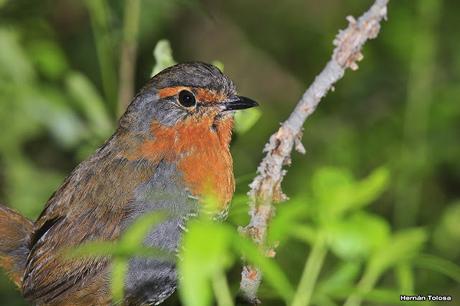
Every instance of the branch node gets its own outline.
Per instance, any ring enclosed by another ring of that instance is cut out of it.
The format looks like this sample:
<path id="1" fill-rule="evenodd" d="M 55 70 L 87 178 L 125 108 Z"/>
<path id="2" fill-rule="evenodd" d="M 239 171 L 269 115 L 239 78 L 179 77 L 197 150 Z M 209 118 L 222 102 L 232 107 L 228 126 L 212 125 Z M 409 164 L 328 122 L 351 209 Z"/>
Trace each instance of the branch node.
<path id="1" fill-rule="evenodd" d="M 294 147 L 297 152 L 304 155 L 306 154 L 306 150 L 304 146 L 301 141 L 303 132 L 299 132 L 301 133 L 298 133 L 294 141 L 295 141 L 295 145 Z"/>

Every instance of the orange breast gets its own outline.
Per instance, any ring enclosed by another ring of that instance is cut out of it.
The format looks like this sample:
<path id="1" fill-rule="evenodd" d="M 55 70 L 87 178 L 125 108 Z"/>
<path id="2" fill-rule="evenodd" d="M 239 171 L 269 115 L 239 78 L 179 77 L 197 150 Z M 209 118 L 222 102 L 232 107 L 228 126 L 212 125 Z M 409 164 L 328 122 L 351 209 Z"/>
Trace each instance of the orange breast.
<path id="1" fill-rule="evenodd" d="M 163 159 L 169 162 L 176 163 L 183 176 L 185 184 L 195 196 L 201 196 L 210 195 L 216 198 L 221 208 L 230 202 L 235 187 L 234 183 L 232 159 L 229 149 L 233 119 L 229 118 L 220 120 L 215 131 L 210 129 L 213 118 L 201 119 L 199 121 L 191 118 L 172 127 L 167 127 L 155 122 L 150 126 L 154 138 L 143 143 L 138 150 L 139 156 L 157 162 Z"/>

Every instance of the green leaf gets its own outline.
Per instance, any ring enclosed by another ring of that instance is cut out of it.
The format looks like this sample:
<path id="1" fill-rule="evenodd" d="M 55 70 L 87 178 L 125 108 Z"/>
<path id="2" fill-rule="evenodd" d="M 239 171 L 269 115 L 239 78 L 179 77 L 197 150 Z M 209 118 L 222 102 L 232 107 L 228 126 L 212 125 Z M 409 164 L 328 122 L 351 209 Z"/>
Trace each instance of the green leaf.
<path id="1" fill-rule="evenodd" d="M 261 111 L 257 108 L 251 108 L 242 111 L 236 112 L 235 117 L 235 131 L 241 134 L 243 134 L 250 130 L 257 122 L 261 116 Z"/>
<path id="2" fill-rule="evenodd" d="M 293 199 L 288 203 L 279 207 L 277 213 L 271 221 L 268 234 L 269 241 L 273 242 L 280 241 L 285 241 L 285 238 L 292 236 L 298 236 L 302 237 L 302 232 L 305 230 L 298 227 L 302 226 L 306 226 L 305 223 L 306 218 L 308 215 L 308 206 L 300 200 Z M 306 241 L 302 238 L 301 240 Z M 293 228 L 297 226 L 297 228 Z"/>
<path id="3" fill-rule="evenodd" d="M 66 251 L 66 255 L 70 258 L 91 257 L 98 257 L 111 256 L 117 253 L 116 249 L 117 247 L 116 242 L 112 241 L 90 241 L 80 245 L 76 247 L 71 248 Z"/>
<path id="4" fill-rule="evenodd" d="M 299 224 L 300 225 L 294 225 L 289 227 L 289 232 L 292 237 L 312 245 L 317 238 L 317 230 L 311 226 Z"/>
<path id="5" fill-rule="evenodd" d="M 323 167 L 316 171 L 313 176 L 312 181 L 312 186 L 314 195 L 319 199 L 326 202 L 336 197 L 335 194 L 338 193 L 347 188 L 350 188 L 354 181 L 352 174 L 348 170 L 332 167 Z"/>
<path id="6" fill-rule="evenodd" d="M 318 291 L 322 294 L 326 295 L 330 295 L 334 292 L 343 288 L 346 287 L 352 286 L 353 281 L 358 277 L 362 265 L 356 261 L 347 261 L 339 264 L 339 266 L 333 269 L 332 275 L 331 275 L 321 282 L 318 286 Z"/>
<path id="7" fill-rule="evenodd" d="M 156 226 L 167 218 L 167 214 L 165 212 L 157 211 L 155 212 L 145 214 L 138 218 L 134 223 L 129 226 L 118 241 L 89 241 L 69 251 L 69 256 L 75 257 L 88 256 L 92 257 L 93 256 L 109 256 L 127 259 L 133 256 L 162 258 L 167 259 L 172 259 L 172 255 L 169 253 L 158 248 L 149 247 L 145 247 L 143 243 L 147 234 L 155 228 Z"/>
<path id="8" fill-rule="evenodd" d="M 415 265 L 423 268 L 432 270 L 440 273 L 450 278 L 460 284 L 460 266 L 452 261 L 437 256 L 431 255 L 420 255 L 414 259 L 414 263 Z"/>
<path id="9" fill-rule="evenodd" d="M 460 248 L 458 247 L 460 244 L 460 201 L 458 201 L 445 208 L 444 212 L 443 212 L 439 223 L 436 227 L 433 234 L 433 243 L 436 248 L 445 256 L 453 259 L 460 254 Z"/>
<path id="10" fill-rule="evenodd" d="M 312 188 L 316 208 L 321 221 L 327 224 L 343 215 L 346 211 L 355 210 L 371 203 L 386 189 L 389 178 L 389 171 L 385 168 L 378 168 L 365 179 L 361 181 L 356 182 L 349 171 L 331 167 L 325 167 L 317 171 L 312 178 Z"/>
<path id="11" fill-rule="evenodd" d="M 155 60 L 156 63 L 151 74 L 151 77 L 155 75 L 166 68 L 167 68 L 176 64 L 176 63 L 173 58 L 172 53 L 172 49 L 170 44 L 168 40 L 164 39 L 163 39 L 159 41 L 158 42 L 155 47 L 153 53 Z"/>
<path id="12" fill-rule="evenodd" d="M 59 46 L 55 42 L 48 40 L 38 40 L 33 42 L 28 46 L 27 50 L 38 69 L 40 71 L 47 77 L 53 80 L 57 80 L 58 78 L 62 77 L 64 73 L 68 68 L 67 61 L 63 52 Z"/>
<path id="13" fill-rule="evenodd" d="M 353 188 L 353 178 L 350 172 L 345 170 L 331 167 L 324 167 L 315 172 L 312 178 L 312 191 L 314 198 L 313 202 L 318 211 L 318 215 L 323 222 L 329 222 L 335 219 L 345 210 L 346 206 L 349 202 Z"/>
<path id="14" fill-rule="evenodd" d="M 35 219 L 42 209 L 42 205 L 46 202 L 50 195 L 59 185 L 62 181 L 63 177 L 61 174 L 54 171 L 46 171 L 42 169 L 38 169 L 28 160 L 18 152 L 11 151 L 1 156 L 5 162 L 4 172 L 7 179 L 7 199 L 8 203 L 17 209 L 26 216 L 30 218 Z"/>
<path id="15" fill-rule="evenodd" d="M 99 136 L 102 140 L 109 136 L 113 129 L 113 126 L 108 112 L 104 102 L 101 96 L 97 91 L 93 84 L 83 74 L 76 72 L 72 72 L 67 75 L 66 80 L 66 86 L 69 93 L 80 110 L 88 120 L 90 128 L 94 134 Z"/>
<path id="16" fill-rule="evenodd" d="M 222 73 L 224 70 L 224 66 L 223 62 L 216 60 L 215 59 L 212 63 L 212 65 L 216 66 Z"/>
<path id="17" fill-rule="evenodd" d="M 61 93 L 61 92 L 52 87 L 41 86 L 43 87 L 38 90 L 32 91 L 28 97 L 25 97 L 24 103 L 29 105 L 28 110 L 30 117 L 45 126 L 59 144 L 66 148 L 74 147 L 76 145 L 84 138 L 87 133 L 87 130 L 77 114 L 67 102 L 66 98 Z"/>
<path id="18" fill-rule="evenodd" d="M 202 306 L 211 305 L 212 301 L 212 289 L 211 284 L 214 277 L 229 267 L 236 257 L 230 251 L 231 235 L 233 229 L 221 224 L 206 220 L 196 220 L 188 223 L 188 232 L 183 236 L 182 246 L 183 248 L 180 255 L 182 259 L 178 264 L 179 272 L 181 276 L 180 283 L 180 293 L 182 302 L 188 306 Z"/>
<path id="19" fill-rule="evenodd" d="M 361 181 L 356 184 L 354 189 L 353 196 L 351 199 L 351 208 L 356 209 L 362 207 L 371 203 L 379 197 L 385 190 L 388 186 L 390 176 L 389 169 L 382 167 L 376 169 L 365 179 Z"/>
<path id="20" fill-rule="evenodd" d="M 398 232 L 385 244 L 381 245 L 380 249 L 370 258 L 369 267 L 378 274 L 382 273 L 385 270 L 401 262 L 404 262 L 410 260 L 420 252 L 427 239 L 427 234 L 426 230 L 419 228 L 415 229 L 410 229 Z"/>
<path id="21" fill-rule="evenodd" d="M 35 72 L 32 64 L 28 58 L 26 53 L 19 42 L 19 34 L 13 30 L 2 28 L 0 28 L 0 80 L 7 80 L 11 82 L 24 85 L 24 84 L 29 83 L 35 79 Z"/>
<path id="22" fill-rule="evenodd" d="M 378 216 L 362 212 L 358 212 L 343 220 L 331 224 L 328 228 L 329 240 L 330 248 L 335 255 L 344 260 L 350 260 L 363 259 L 368 257 L 378 248 L 383 244 L 386 244 L 390 236 L 390 227 L 386 220 Z"/>
<path id="23" fill-rule="evenodd" d="M 164 212 L 160 211 L 156 211 L 151 213 L 145 214 L 140 217 L 131 225 L 127 229 L 120 240 L 119 246 L 125 251 L 129 253 L 130 252 L 135 253 L 137 248 L 141 246 L 147 234 L 159 224 L 163 221 L 165 221 L 168 215 Z"/>

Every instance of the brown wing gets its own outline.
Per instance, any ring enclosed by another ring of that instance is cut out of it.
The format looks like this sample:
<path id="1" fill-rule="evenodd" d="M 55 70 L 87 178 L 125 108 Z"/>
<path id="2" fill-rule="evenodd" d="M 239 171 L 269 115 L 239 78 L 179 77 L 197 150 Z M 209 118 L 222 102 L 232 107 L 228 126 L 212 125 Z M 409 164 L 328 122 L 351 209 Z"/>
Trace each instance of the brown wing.
<path id="1" fill-rule="evenodd" d="M 13 210 L 0 205 L 0 267 L 6 270 L 7 273 L 11 280 L 20 288 L 22 284 L 22 277 L 24 273 L 26 259 L 29 253 L 28 244 L 29 239 L 33 226 L 32 222 Z"/>
<path id="2" fill-rule="evenodd" d="M 66 305 L 63 301 L 72 300 L 73 305 L 84 304 L 90 305 L 88 298 L 92 299 L 101 305 L 101 295 L 108 293 L 108 258 L 91 258 L 71 259 L 63 257 L 63 252 L 88 241 L 110 241 L 118 238 L 121 231 L 122 220 L 129 214 L 129 202 L 133 200 L 135 188 L 151 176 L 154 168 L 145 161 L 130 161 L 113 152 L 108 148 L 103 148 L 87 161 L 82 163 L 66 180 L 62 186 L 49 201 L 45 209 L 35 224 L 35 230 L 31 240 L 31 251 L 28 259 L 23 286 L 23 293 L 30 300 L 40 304 L 44 303 L 51 305 Z"/>

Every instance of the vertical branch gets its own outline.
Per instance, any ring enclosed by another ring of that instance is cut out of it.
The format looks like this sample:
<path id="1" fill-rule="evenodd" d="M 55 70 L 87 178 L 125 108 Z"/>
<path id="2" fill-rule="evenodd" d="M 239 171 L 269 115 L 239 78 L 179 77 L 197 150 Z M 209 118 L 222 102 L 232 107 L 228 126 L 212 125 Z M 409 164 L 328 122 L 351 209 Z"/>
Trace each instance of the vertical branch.
<path id="1" fill-rule="evenodd" d="M 358 69 L 357 62 L 363 58 L 361 50 L 365 42 L 376 37 L 380 29 L 380 22 L 386 17 L 388 0 L 376 0 L 369 10 L 357 20 L 350 16 L 346 19 L 350 22 L 347 28 L 339 32 L 334 42 L 335 48 L 331 59 L 323 70 L 316 78 L 313 83 L 306 91 L 289 117 L 281 126 L 277 132 L 271 136 L 264 149 L 266 155 L 258 167 L 258 175 L 250 185 L 250 223 L 242 231 L 246 234 L 268 254 L 272 253 L 266 246 L 267 227 L 275 210 L 273 204 L 287 199 L 281 189 L 281 182 L 286 172 L 283 167 L 290 164 L 290 156 L 293 148 L 302 153 L 304 149 L 300 141 L 303 123 L 314 111 L 321 100 L 338 80 L 342 78 L 347 68 L 354 70 Z M 244 298 L 254 304 L 258 304 L 257 291 L 262 278 L 259 268 L 248 265 L 243 268 L 240 289 Z"/>
<path id="2" fill-rule="evenodd" d="M 98 57 L 104 95 L 111 113 L 115 118 L 117 109 L 116 102 L 117 104 L 117 96 L 116 92 L 117 86 L 114 55 L 113 52 L 114 48 L 109 29 L 109 7 L 106 0 L 86 0 L 85 3 L 88 9 L 92 25 L 94 38 Z"/>
<path id="3" fill-rule="evenodd" d="M 138 39 L 140 12 L 140 0 L 125 0 L 124 7 L 123 36 L 121 46 L 121 52 L 119 74 L 118 108 L 118 114 L 123 113 L 133 97 L 134 91 L 135 78 L 136 58 Z"/>
<path id="4" fill-rule="evenodd" d="M 407 101 L 405 113 L 402 150 L 395 196 L 394 218 L 398 226 L 405 227 L 414 225 L 417 219 L 422 192 L 423 179 L 429 170 L 427 139 L 428 124 L 431 104 L 433 100 L 433 91 L 435 68 L 435 61 L 437 42 L 435 33 L 441 14 L 442 1 L 430 0 L 423 0 L 416 3 L 418 13 L 417 24 L 414 28 L 418 29 L 413 35 L 413 45 L 407 90 Z"/>

